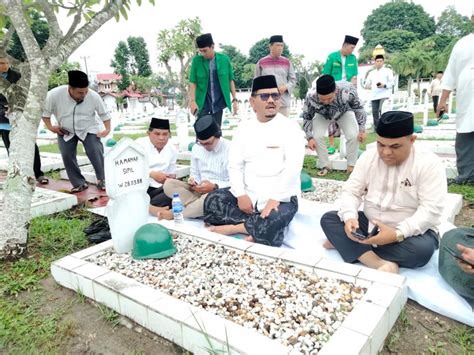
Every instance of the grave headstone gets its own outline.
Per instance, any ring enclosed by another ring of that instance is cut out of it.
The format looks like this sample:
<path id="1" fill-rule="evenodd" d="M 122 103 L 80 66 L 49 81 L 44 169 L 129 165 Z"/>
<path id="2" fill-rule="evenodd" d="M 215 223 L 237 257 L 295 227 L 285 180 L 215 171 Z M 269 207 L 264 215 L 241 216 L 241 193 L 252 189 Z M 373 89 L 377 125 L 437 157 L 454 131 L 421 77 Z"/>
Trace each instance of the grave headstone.
<path id="1" fill-rule="evenodd" d="M 111 232 L 113 244 L 117 253 L 125 253 L 131 251 L 133 244 L 133 238 L 134 234 L 138 228 L 147 223 L 148 217 L 148 209 L 150 201 L 149 197 L 146 192 L 149 186 L 148 159 L 142 147 L 130 138 L 126 137 L 120 140 L 105 156 L 105 177 L 107 184 L 107 193 L 110 198 L 107 208 L 107 216 Z"/>
<path id="2" fill-rule="evenodd" d="M 179 145 L 179 150 L 182 151 L 187 151 L 187 148 L 190 141 L 189 137 L 188 120 L 188 115 L 185 109 L 180 109 L 177 111 L 176 118 L 176 129 Z"/>

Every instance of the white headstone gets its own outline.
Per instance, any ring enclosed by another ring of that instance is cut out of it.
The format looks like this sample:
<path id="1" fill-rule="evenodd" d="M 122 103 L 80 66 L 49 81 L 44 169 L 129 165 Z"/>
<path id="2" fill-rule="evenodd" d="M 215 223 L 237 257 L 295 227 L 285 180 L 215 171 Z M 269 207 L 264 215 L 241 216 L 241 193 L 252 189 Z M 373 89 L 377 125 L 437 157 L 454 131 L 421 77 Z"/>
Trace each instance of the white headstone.
<path id="1" fill-rule="evenodd" d="M 135 233 L 138 228 L 147 223 L 150 199 L 146 192 L 149 185 L 148 160 L 147 156 L 142 147 L 137 143 L 128 137 L 124 137 L 105 155 L 105 178 L 107 185 L 107 193 L 110 198 L 107 208 L 107 216 L 111 232 L 113 244 L 117 253 L 125 253 L 130 251 L 133 246 L 133 238 Z"/>
<path id="2" fill-rule="evenodd" d="M 182 151 L 186 151 L 188 147 L 189 141 L 190 143 L 188 124 L 188 113 L 183 109 L 179 109 L 178 111 L 177 109 L 176 120 L 176 129 L 179 145 L 179 150 Z"/>

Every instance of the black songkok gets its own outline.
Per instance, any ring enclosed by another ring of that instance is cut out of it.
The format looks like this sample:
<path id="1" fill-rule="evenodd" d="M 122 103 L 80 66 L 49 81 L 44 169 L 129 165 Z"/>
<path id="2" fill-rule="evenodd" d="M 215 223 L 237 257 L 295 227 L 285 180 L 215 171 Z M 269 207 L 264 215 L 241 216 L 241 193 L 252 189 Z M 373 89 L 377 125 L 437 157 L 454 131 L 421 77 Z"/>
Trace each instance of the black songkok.
<path id="1" fill-rule="evenodd" d="M 381 54 L 379 54 L 375 56 L 375 60 L 379 59 L 383 59 L 384 61 L 384 56 Z"/>
<path id="2" fill-rule="evenodd" d="M 77 70 L 73 70 L 68 72 L 68 85 L 75 88 L 86 88 L 89 86 L 89 82 L 87 74 L 81 71 Z"/>
<path id="3" fill-rule="evenodd" d="M 257 77 L 253 79 L 252 88 L 252 92 L 255 92 L 261 89 L 265 89 L 278 88 L 278 87 L 275 76 L 273 75 L 267 75 L 263 76 Z"/>
<path id="4" fill-rule="evenodd" d="M 269 42 L 271 44 L 276 42 L 283 43 L 283 36 L 281 35 L 274 35 L 270 37 Z"/>
<path id="5" fill-rule="evenodd" d="M 150 129 L 161 129 L 170 130 L 170 125 L 169 120 L 165 119 L 153 118 L 152 119 L 149 126 Z"/>
<path id="6" fill-rule="evenodd" d="M 336 86 L 334 78 L 330 75 L 323 75 L 318 78 L 318 79 L 316 83 L 316 89 L 318 94 L 323 95 L 327 95 L 335 91 L 336 90 Z"/>
<path id="7" fill-rule="evenodd" d="M 219 133 L 220 129 L 216 122 L 212 116 L 213 115 L 206 115 L 197 119 L 194 125 L 194 131 L 195 129 L 197 139 L 202 140 L 206 140 L 215 135 Z"/>
<path id="8" fill-rule="evenodd" d="M 196 38 L 196 43 L 198 48 L 203 48 L 212 46 L 214 43 L 211 33 L 207 33 L 199 36 Z"/>
<path id="9" fill-rule="evenodd" d="M 410 135 L 414 133 L 414 117 L 411 112 L 401 111 L 389 111 L 382 114 L 382 115 L 376 129 L 376 133 L 380 136 L 386 138 L 398 138 Z"/>
<path id="10" fill-rule="evenodd" d="M 349 36 L 351 35 L 346 35 L 344 41 L 344 43 L 352 44 L 353 45 L 357 45 L 357 44 L 359 40 L 357 37 Z"/>

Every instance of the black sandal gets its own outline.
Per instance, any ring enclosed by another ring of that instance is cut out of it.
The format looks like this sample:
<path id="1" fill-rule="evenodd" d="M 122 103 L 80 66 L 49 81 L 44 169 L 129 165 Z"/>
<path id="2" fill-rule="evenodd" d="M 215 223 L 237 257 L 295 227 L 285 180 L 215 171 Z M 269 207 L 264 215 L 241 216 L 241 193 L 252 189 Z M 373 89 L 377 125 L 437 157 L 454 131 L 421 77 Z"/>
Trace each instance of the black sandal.
<path id="1" fill-rule="evenodd" d="M 38 183 L 42 184 L 43 185 L 47 184 L 49 183 L 49 179 L 45 176 L 43 175 L 41 176 L 36 179 Z"/>
<path id="2" fill-rule="evenodd" d="M 84 185 L 80 185 L 75 187 L 70 190 L 71 193 L 78 193 L 83 191 L 87 189 L 88 187 L 88 185 L 86 184 L 82 184 Z"/>

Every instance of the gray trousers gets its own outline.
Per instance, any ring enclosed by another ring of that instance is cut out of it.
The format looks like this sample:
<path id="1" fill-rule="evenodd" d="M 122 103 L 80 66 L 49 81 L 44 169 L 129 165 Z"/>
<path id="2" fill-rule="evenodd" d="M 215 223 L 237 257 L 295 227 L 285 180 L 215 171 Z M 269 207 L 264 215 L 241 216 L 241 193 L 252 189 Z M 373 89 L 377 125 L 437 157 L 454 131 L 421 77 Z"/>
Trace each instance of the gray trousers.
<path id="1" fill-rule="evenodd" d="M 372 108 L 372 112 L 374 125 L 374 131 L 377 126 L 379 122 L 382 111 L 383 104 L 386 99 L 384 98 L 380 99 L 371 101 Z"/>
<path id="2" fill-rule="evenodd" d="M 457 159 L 457 163 L 458 177 L 456 178 L 456 182 L 461 183 L 467 183 L 474 184 L 474 132 L 467 133 L 456 133 L 455 148 Z"/>
<path id="3" fill-rule="evenodd" d="M 359 145 L 358 142 L 358 135 L 359 131 L 358 124 L 353 111 L 346 111 L 337 121 L 337 123 L 344 133 L 347 140 L 346 146 L 347 148 L 347 162 L 348 166 L 354 166 L 357 160 L 358 150 Z M 318 113 L 316 113 L 313 119 L 313 136 L 316 141 L 316 149 L 318 157 L 318 162 L 317 164 L 318 168 L 330 167 L 325 135 L 331 120 L 328 120 L 323 116 Z"/>
<path id="4" fill-rule="evenodd" d="M 260 212 L 256 210 L 250 214 L 246 214 L 239 209 L 237 198 L 230 192 L 230 188 L 219 189 L 209 193 L 206 198 L 204 204 L 204 221 L 212 225 L 235 225 L 243 223 L 248 233 L 254 238 L 257 243 L 280 247 L 284 239 L 284 232 L 296 213 L 298 208 L 297 196 L 292 196 L 290 202 L 281 202 L 278 207 L 278 211 L 273 210 L 266 219 L 260 217 Z"/>
<path id="5" fill-rule="evenodd" d="M 185 182 L 179 180 L 173 179 L 167 179 L 163 185 L 164 193 L 171 199 L 174 193 L 179 193 L 179 196 L 184 206 L 183 215 L 184 218 L 201 218 L 204 214 L 203 210 L 205 198 L 207 197 L 207 194 L 203 194 L 196 192 L 192 190 L 190 185 Z"/>
<path id="6" fill-rule="evenodd" d="M 77 160 L 77 146 L 79 139 L 76 135 L 66 143 L 63 138 L 64 137 L 58 135 L 58 144 L 66 171 L 71 184 L 75 187 L 85 184 L 86 181 L 80 170 Z M 94 168 L 97 180 L 105 180 L 104 163 L 104 148 L 100 138 L 94 134 L 88 133 L 84 141 L 82 141 L 86 154 Z"/>
<path id="7" fill-rule="evenodd" d="M 376 247 L 355 242 L 348 238 L 344 229 L 344 222 L 341 221 L 336 211 L 330 211 L 323 215 L 321 219 L 321 226 L 327 238 L 341 255 L 345 262 L 352 263 L 358 260 L 358 258 L 368 251 L 372 251 L 383 259 L 397 263 L 401 267 L 412 268 L 424 266 L 430 259 L 439 244 L 439 238 L 437 233 L 432 230 L 428 230 L 423 234 L 406 238 L 403 242 L 384 245 Z M 365 235 L 368 235 L 368 220 L 364 213 L 359 211 L 359 227 L 358 232 Z"/>

